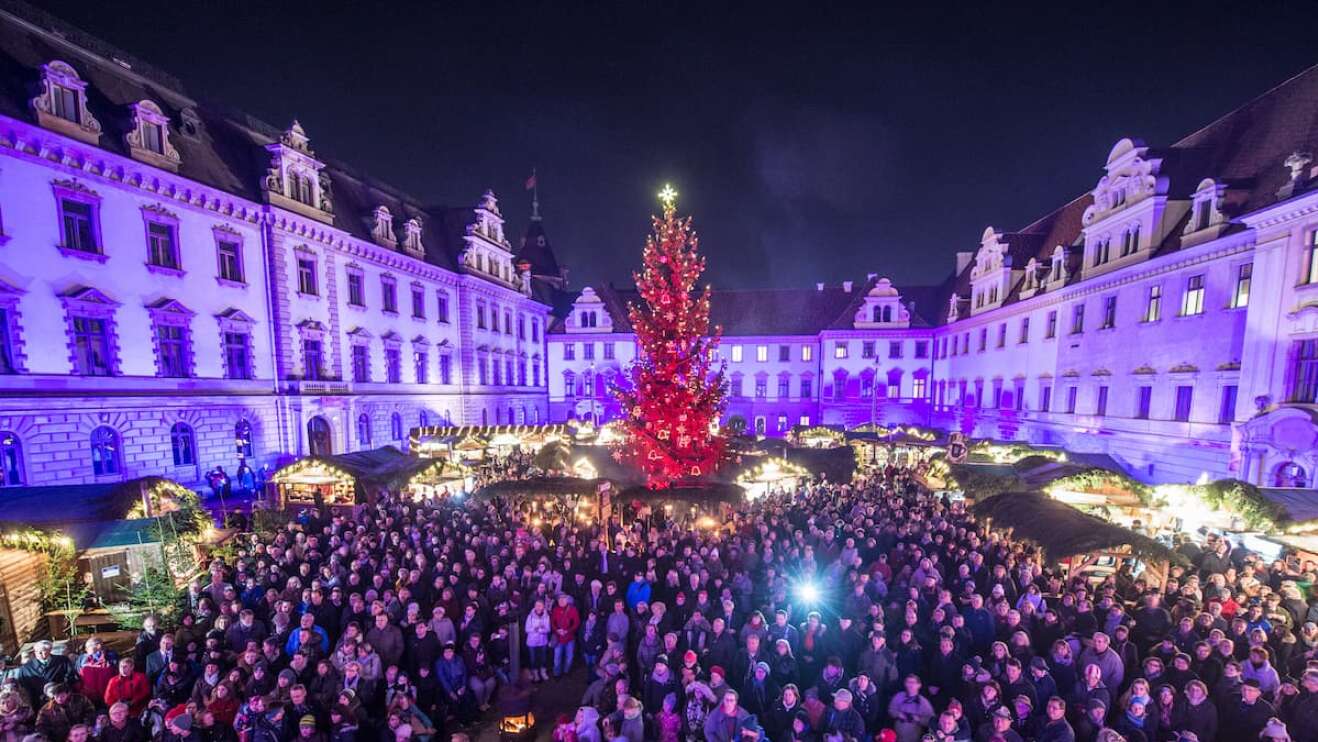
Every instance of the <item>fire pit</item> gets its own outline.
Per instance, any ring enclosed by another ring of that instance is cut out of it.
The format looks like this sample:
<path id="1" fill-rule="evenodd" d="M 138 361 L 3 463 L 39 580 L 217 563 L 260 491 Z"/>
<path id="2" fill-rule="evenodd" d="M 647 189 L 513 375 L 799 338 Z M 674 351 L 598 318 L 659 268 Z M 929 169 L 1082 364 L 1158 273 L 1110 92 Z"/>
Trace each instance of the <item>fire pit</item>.
<path id="1" fill-rule="evenodd" d="M 532 739 L 535 722 L 535 717 L 531 712 L 516 716 L 504 716 L 499 725 L 500 739 L 509 742 Z"/>

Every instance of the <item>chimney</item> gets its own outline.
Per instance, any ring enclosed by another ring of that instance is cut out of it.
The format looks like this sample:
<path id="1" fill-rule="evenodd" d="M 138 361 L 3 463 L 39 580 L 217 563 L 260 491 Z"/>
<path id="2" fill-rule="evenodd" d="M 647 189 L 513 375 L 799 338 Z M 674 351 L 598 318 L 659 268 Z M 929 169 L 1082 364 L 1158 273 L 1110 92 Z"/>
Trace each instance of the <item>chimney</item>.
<path id="1" fill-rule="evenodd" d="M 822 282 L 818 282 L 817 281 L 816 286 L 817 291 L 821 292 L 824 290 L 825 284 Z"/>
<path id="2" fill-rule="evenodd" d="M 973 260 L 974 254 L 971 252 L 957 252 L 956 257 L 956 271 L 957 275 L 961 274 L 965 269 Z"/>
<path id="3" fill-rule="evenodd" d="M 852 281 L 848 280 L 843 282 L 842 284 L 844 292 L 849 293 L 852 291 L 853 285 Z"/>

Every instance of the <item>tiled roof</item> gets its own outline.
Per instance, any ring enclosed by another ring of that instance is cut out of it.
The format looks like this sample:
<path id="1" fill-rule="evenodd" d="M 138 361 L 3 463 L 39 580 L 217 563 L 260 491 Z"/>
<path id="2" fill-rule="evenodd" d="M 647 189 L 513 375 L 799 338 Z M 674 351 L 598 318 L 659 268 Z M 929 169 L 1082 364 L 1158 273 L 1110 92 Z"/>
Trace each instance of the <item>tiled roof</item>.
<path id="1" fill-rule="evenodd" d="M 561 268 L 557 260 L 551 244 L 544 229 L 542 220 L 533 217 L 528 224 L 516 254 L 516 260 L 527 260 L 531 265 L 533 275 L 555 277 L 561 276 Z"/>

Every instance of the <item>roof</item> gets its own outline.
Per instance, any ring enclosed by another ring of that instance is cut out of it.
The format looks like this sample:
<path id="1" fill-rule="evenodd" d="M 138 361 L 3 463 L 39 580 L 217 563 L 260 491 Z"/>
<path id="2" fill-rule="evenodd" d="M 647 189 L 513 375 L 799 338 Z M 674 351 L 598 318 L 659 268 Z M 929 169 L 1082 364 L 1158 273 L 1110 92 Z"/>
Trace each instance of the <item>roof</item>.
<path id="1" fill-rule="evenodd" d="M 710 324 L 721 327 L 724 337 L 785 335 L 812 336 L 828 329 L 851 329 L 855 313 L 863 303 L 867 292 L 877 279 L 853 283 L 849 291 L 841 284 L 806 288 L 743 289 L 715 289 L 711 291 Z M 612 320 L 614 332 L 626 333 L 632 330 L 627 313 L 628 304 L 642 302 L 637 289 L 610 285 L 595 290 Z M 911 323 L 913 327 L 929 326 L 940 305 L 941 287 L 914 287 L 901 289 L 901 300 L 913 309 Z M 563 318 L 571 308 L 570 300 L 549 332 L 563 332 Z M 571 295 L 572 302 L 579 296 L 578 292 Z"/>
<path id="2" fill-rule="evenodd" d="M 1050 559 L 1057 560 L 1072 556 L 1117 549 L 1128 545 L 1135 555 L 1178 563 L 1186 562 L 1183 557 L 1150 538 L 1081 511 L 1071 506 L 1036 492 L 1010 492 L 986 499 L 970 508 L 976 519 L 991 521 L 992 527 L 1012 530 L 1013 537 L 1035 543 Z"/>
<path id="3" fill-rule="evenodd" d="M 125 481 L 92 484 L 70 485 L 7 487 L 0 489 L 0 521 L 42 528 L 66 526 L 70 524 L 103 522 L 123 519 L 140 500 L 143 486 L 150 487 L 157 481 L 169 481 L 159 477 L 143 477 Z M 52 507 L 52 503 L 57 503 L 59 507 Z"/>
<path id="4" fill-rule="evenodd" d="M 534 276 L 561 277 L 562 271 L 543 226 L 542 220 L 538 218 L 532 218 L 528 223 L 515 257 L 518 262 L 525 260 L 531 264 L 531 271 Z"/>
<path id="5" fill-rule="evenodd" d="M 124 136 L 132 125 L 129 105 L 148 99 L 158 104 L 170 121 L 170 143 L 181 153 L 178 175 L 257 203 L 265 201 L 261 186 L 271 159 L 264 147 L 280 138 L 283 130 L 223 104 L 191 96 L 177 79 L 38 9 L 17 0 L 0 0 L 0 115 L 28 122 L 36 121 L 29 102 L 40 86 L 41 66 L 57 58 L 71 65 L 87 84 L 87 108 L 103 127 L 99 147 L 126 157 L 130 155 Z M 403 222 L 414 217 L 421 219 L 425 262 L 450 270 L 457 270 L 463 231 L 474 218 L 473 207 L 451 208 L 426 204 L 397 188 L 366 175 L 318 150 L 315 157 L 324 163 L 334 209 L 332 226 L 370 243 L 374 209 L 386 206 L 395 220 L 395 232 L 401 239 Z M 184 125 L 187 120 L 196 122 L 195 129 Z"/>

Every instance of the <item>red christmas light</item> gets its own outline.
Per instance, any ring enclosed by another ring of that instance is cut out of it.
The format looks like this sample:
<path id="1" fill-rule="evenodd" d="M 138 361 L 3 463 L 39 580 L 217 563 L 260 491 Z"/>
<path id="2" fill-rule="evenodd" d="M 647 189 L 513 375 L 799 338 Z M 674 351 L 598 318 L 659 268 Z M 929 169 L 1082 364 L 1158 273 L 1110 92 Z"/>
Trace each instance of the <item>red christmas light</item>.
<path id="1" fill-rule="evenodd" d="M 643 303 L 628 305 L 629 318 L 637 337 L 639 356 L 632 368 L 630 386 L 615 391 L 628 414 L 622 421 L 627 437 L 626 456 L 646 475 L 649 488 L 664 489 L 681 478 L 715 470 L 724 450 L 724 440 L 711 430 L 723 410 L 725 391 L 723 367 L 714 361 L 721 332 L 709 323 L 709 287 L 696 296 L 696 283 L 706 264 L 698 252 L 698 239 L 689 217 L 677 218 L 671 189 L 665 189 L 663 216 L 653 218 L 653 234 L 646 238 L 642 270 L 633 276 Z"/>

